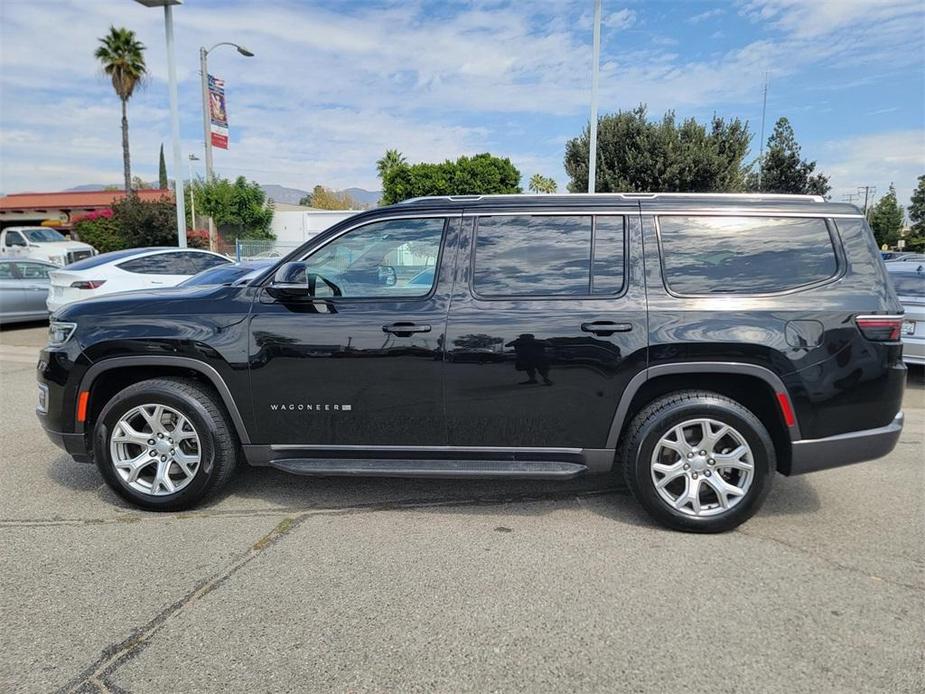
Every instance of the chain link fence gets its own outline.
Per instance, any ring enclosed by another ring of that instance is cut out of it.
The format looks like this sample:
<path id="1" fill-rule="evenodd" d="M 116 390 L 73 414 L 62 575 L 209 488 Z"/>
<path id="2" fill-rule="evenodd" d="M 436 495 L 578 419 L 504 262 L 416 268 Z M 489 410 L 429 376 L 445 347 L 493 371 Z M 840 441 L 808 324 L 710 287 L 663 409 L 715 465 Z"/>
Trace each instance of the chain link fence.
<path id="1" fill-rule="evenodd" d="M 253 239 L 236 239 L 233 245 L 228 248 L 226 252 L 238 262 L 263 259 L 272 259 L 281 258 L 297 248 L 299 244 L 283 243 L 276 240 L 264 239 L 259 240 Z"/>

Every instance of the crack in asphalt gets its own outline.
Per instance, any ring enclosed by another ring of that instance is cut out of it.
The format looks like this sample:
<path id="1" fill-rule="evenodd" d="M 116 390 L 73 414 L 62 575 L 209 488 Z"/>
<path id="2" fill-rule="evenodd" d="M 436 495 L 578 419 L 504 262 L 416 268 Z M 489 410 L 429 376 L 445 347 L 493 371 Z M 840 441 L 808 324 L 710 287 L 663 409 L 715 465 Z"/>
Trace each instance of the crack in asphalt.
<path id="1" fill-rule="evenodd" d="M 240 570 L 294 531 L 308 519 L 326 515 L 346 515 L 427 508 L 501 505 L 508 503 L 532 503 L 548 501 L 577 500 L 586 497 L 607 495 L 619 490 L 610 488 L 575 492 L 552 492 L 537 494 L 510 494 L 468 498 L 412 500 L 304 509 L 294 515 L 288 515 L 268 533 L 260 538 L 243 553 L 226 565 L 221 570 L 195 582 L 192 588 L 176 601 L 163 609 L 143 625 L 132 630 L 128 637 L 105 647 L 97 659 L 56 691 L 63 694 L 81 694 L 89 692 L 102 692 L 116 694 L 126 691 L 111 681 L 115 671 L 139 655 L 171 620 L 223 585 Z M 173 518 L 188 517 L 243 515 L 239 512 L 206 512 L 169 516 Z M 256 512 L 249 515 L 280 515 L 283 511 L 272 513 Z"/>

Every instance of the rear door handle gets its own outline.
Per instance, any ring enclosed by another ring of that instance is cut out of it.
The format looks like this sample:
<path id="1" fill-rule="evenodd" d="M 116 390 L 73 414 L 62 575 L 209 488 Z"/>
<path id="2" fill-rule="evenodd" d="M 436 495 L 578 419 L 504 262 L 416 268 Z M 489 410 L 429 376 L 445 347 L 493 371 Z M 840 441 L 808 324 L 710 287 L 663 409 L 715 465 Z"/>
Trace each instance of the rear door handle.
<path id="1" fill-rule="evenodd" d="M 608 321 L 598 320 L 600 321 L 586 322 L 581 324 L 581 331 L 588 332 L 601 336 L 609 336 L 616 332 L 630 332 L 633 328 L 632 323 L 617 323 L 612 321 Z"/>
<path id="2" fill-rule="evenodd" d="M 400 337 L 408 337 L 415 333 L 426 333 L 431 331 L 431 326 L 426 324 L 416 324 L 412 322 L 403 321 L 382 326 L 383 332 L 390 333 Z"/>

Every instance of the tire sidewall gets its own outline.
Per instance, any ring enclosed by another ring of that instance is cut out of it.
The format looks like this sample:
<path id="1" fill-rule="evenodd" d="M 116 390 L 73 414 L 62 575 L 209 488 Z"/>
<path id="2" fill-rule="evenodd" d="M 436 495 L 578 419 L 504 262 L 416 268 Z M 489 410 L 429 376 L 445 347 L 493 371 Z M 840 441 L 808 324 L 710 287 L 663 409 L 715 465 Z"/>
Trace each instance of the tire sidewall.
<path id="1" fill-rule="evenodd" d="M 214 439 L 216 423 L 204 407 L 196 400 L 182 396 L 156 385 L 141 392 L 115 396 L 101 411 L 94 430 L 94 458 L 101 473 L 114 491 L 133 504 L 152 510 L 168 509 L 177 504 L 187 505 L 204 496 L 216 471 L 215 453 L 218 448 Z M 148 404 L 159 404 L 168 406 L 178 411 L 189 419 L 199 437 L 201 461 L 193 480 L 180 490 L 172 494 L 160 496 L 147 495 L 132 488 L 124 481 L 114 467 L 110 453 L 110 438 L 115 425 L 124 414 L 136 406 Z"/>
<path id="2" fill-rule="evenodd" d="M 640 503 L 661 521 L 676 529 L 698 532 L 721 532 L 735 527 L 751 517 L 759 508 L 770 489 L 775 455 L 773 444 L 767 430 L 758 418 L 745 408 L 730 402 L 705 396 L 692 401 L 677 403 L 644 425 L 638 438 L 639 443 L 632 462 L 635 481 Z M 660 439 L 675 426 L 685 421 L 698 418 L 710 418 L 731 426 L 744 437 L 751 449 L 754 465 L 752 484 L 744 498 L 726 514 L 697 518 L 672 508 L 658 495 L 651 474 L 651 457 Z"/>

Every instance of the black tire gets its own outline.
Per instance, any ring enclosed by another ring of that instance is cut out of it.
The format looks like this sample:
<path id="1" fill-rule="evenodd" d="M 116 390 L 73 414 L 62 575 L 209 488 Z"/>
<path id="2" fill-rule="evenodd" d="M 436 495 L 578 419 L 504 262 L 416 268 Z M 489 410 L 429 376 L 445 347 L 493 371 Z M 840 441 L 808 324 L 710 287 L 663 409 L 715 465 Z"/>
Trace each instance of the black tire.
<path id="1" fill-rule="evenodd" d="M 214 494 L 228 482 L 237 464 L 239 442 L 224 406 L 212 390 L 191 379 L 175 377 L 163 377 L 139 382 L 128 387 L 113 397 L 103 408 L 96 422 L 93 439 L 94 460 L 108 485 L 122 498 L 139 507 L 155 511 L 177 511 L 193 507 L 208 495 Z M 114 467 L 110 453 L 110 440 L 113 429 L 121 417 L 133 408 L 147 404 L 159 404 L 166 405 L 181 413 L 189 420 L 199 437 L 201 461 L 192 478 L 185 486 L 175 493 L 156 496 L 135 490 L 124 481 Z"/>
<path id="2" fill-rule="evenodd" d="M 733 529 L 756 513 L 770 489 L 776 462 L 774 447 L 769 433 L 758 417 L 739 403 L 725 396 L 713 392 L 688 390 L 672 393 L 659 398 L 642 409 L 634 418 L 628 427 L 618 453 L 618 458 L 625 482 L 636 499 L 655 520 L 666 527 L 687 532 L 716 533 Z M 751 487 L 729 509 L 710 516 L 695 516 L 673 508 L 658 494 L 651 470 L 652 456 L 660 440 L 679 424 L 698 418 L 709 418 L 733 427 L 745 440 L 751 449 L 753 464 Z"/>

